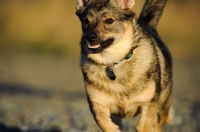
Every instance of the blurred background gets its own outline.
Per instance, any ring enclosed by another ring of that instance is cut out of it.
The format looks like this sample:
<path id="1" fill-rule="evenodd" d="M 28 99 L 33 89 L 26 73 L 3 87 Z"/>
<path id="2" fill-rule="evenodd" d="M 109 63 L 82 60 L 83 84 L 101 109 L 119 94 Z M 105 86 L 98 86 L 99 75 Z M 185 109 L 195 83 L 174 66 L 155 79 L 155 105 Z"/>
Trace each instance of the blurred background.
<path id="1" fill-rule="evenodd" d="M 20 0 L 16 1 L 12 0 L 0 0 L 0 132 L 8 132 L 13 130 L 19 132 L 31 131 L 34 132 L 46 131 L 81 132 L 95 132 L 100 131 L 93 120 L 92 116 L 89 111 L 85 95 L 81 71 L 79 67 L 79 58 L 80 52 L 79 43 L 81 35 L 80 23 L 75 13 L 76 0 L 72 1 L 66 0 Z M 196 0 L 168 0 L 168 2 L 158 26 L 158 31 L 163 40 L 168 46 L 172 54 L 174 63 L 174 79 L 173 104 L 176 114 L 173 125 L 164 127 L 164 132 L 196 132 L 200 131 L 200 94 L 200 24 L 200 7 L 199 9 L 200 1 Z M 128 119 L 124 121 L 125 128 L 125 132 L 133 131 L 133 125 L 134 119 Z M 139 14 L 143 5 L 145 0 L 136 0 L 135 13 Z"/>

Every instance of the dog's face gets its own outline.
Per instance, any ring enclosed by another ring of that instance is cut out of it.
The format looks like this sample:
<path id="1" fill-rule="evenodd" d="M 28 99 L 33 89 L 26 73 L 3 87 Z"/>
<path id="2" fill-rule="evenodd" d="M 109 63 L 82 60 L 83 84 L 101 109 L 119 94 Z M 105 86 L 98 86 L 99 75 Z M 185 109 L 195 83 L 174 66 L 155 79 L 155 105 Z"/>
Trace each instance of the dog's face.
<path id="1" fill-rule="evenodd" d="M 87 0 L 89 1 L 83 0 L 78 0 L 77 5 L 77 9 L 76 13 L 80 20 L 82 25 L 82 33 L 83 31 L 81 46 L 84 51 L 87 54 L 91 54 L 98 53 L 109 47 L 109 46 L 119 42 L 122 37 L 123 36 L 126 29 L 126 25 L 131 23 L 131 19 L 134 17 L 134 13 L 132 12 L 132 8 L 134 4 L 134 0 Z"/>

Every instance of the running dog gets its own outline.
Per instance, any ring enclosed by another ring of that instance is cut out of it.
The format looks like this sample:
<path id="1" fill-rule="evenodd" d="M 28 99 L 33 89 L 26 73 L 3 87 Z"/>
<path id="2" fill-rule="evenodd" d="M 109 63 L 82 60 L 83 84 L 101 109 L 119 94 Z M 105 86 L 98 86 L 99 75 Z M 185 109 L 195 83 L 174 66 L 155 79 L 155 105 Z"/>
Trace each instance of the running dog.
<path id="1" fill-rule="evenodd" d="M 98 126 L 105 132 L 119 132 L 123 129 L 122 118 L 131 117 L 141 114 L 136 129 L 137 132 L 162 132 L 162 126 L 170 120 L 172 116 L 171 112 L 172 74 L 172 61 L 170 53 L 164 42 L 160 38 L 156 30 L 156 27 L 166 2 L 166 0 L 147 0 L 144 5 L 143 9 L 138 20 L 137 20 L 133 11 L 135 0 L 77 0 L 76 15 L 80 18 L 83 35 L 80 43 L 81 49 L 81 65 L 87 97 L 90 109 Z"/>

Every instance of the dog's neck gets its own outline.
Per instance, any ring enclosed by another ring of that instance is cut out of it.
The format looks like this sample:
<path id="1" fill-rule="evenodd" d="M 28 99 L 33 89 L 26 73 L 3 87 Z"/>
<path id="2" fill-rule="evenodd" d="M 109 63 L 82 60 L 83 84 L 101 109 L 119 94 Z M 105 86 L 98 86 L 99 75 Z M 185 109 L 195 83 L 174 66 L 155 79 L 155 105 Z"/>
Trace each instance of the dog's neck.
<path id="1" fill-rule="evenodd" d="M 122 60 L 130 53 L 130 48 L 131 50 L 134 46 L 134 27 L 136 23 L 135 22 L 137 20 L 132 20 L 135 21 L 131 24 L 129 24 L 126 28 L 126 32 L 125 30 L 124 34 L 120 40 L 102 51 L 102 52 L 95 54 L 88 54 L 88 56 L 87 57 L 95 62 L 95 63 L 103 65 L 108 65 L 106 66 L 112 65 L 116 63 L 118 63 Z"/>

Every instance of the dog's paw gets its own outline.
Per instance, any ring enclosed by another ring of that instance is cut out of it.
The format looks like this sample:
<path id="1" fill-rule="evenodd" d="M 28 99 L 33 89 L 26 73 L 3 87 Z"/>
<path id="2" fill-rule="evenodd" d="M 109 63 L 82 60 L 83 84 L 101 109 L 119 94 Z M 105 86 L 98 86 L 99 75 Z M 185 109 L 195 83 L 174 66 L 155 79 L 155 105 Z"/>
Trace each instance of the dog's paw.
<path id="1" fill-rule="evenodd" d="M 120 128 L 117 125 L 115 125 L 116 127 L 112 132 L 121 132 Z M 116 129 L 117 128 L 117 129 Z M 110 131 L 109 132 L 110 132 Z"/>
<path id="2" fill-rule="evenodd" d="M 108 132 L 121 132 L 120 128 L 116 125 L 114 126 L 116 127 L 110 128 Z"/>

